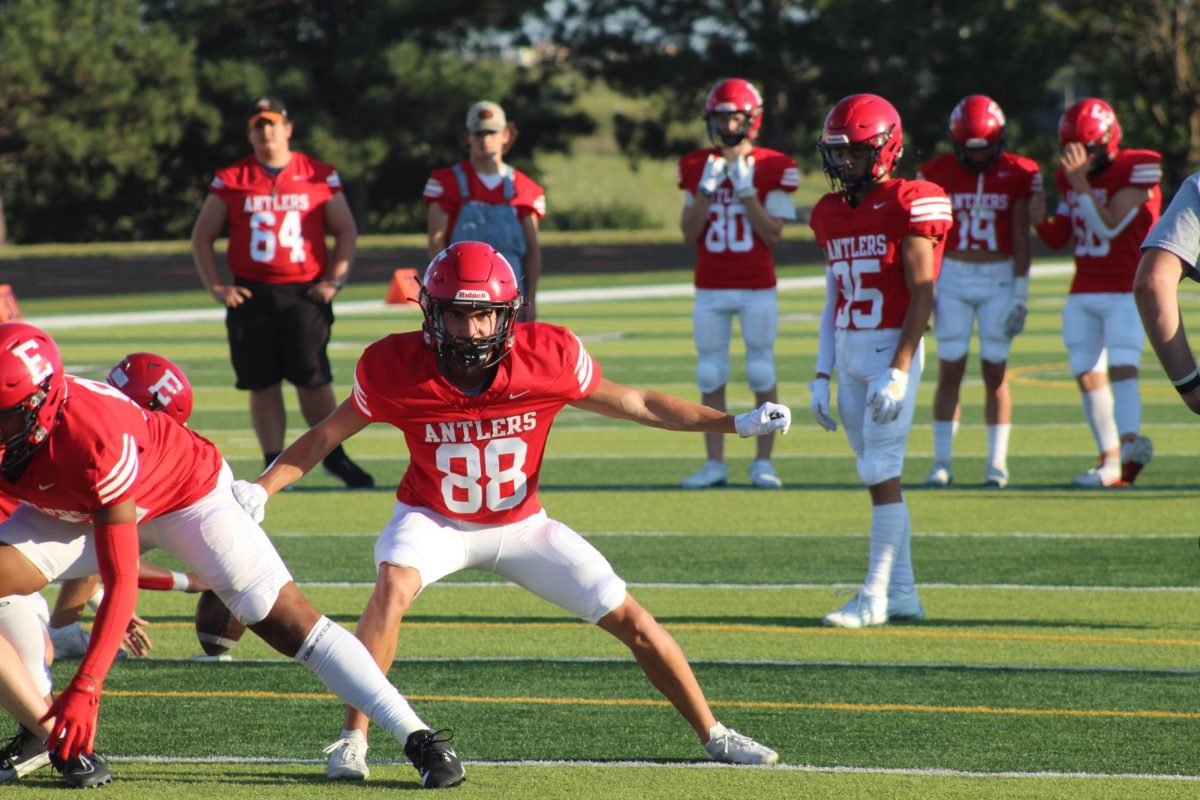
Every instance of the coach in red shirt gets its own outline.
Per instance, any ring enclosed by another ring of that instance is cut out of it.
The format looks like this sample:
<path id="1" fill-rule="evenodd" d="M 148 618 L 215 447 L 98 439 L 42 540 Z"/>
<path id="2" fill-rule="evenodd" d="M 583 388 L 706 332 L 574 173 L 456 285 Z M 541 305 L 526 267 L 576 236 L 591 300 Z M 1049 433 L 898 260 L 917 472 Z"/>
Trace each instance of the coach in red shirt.
<path id="1" fill-rule="evenodd" d="M 295 386 L 303 416 L 313 426 L 336 408 L 327 350 L 333 319 L 332 302 L 349 274 L 357 233 L 336 169 L 289 148 L 294 126 L 280 101 L 264 97 L 253 103 L 247 117 L 248 138 L 254 153 L 216 172 L 192 233 L 192 254 L 202 282 L 213 297 L 227 308 L 226 323 L 237 388 L 250 391 L 250 415 L 267 465 L 282 451 L 287 421 L 281 385 L 284 378 Z M 351 488 L 372 488 L 374 479 L 350 460 L 342 450 L 334 450 L 324 462 L 324 468 Z M 233 282 L 223 281 L 213 243 L 228 228 L 227 259 Z M 327 252 L 325 238 L 327 231 L 335 238 L 332 259 Z"/>

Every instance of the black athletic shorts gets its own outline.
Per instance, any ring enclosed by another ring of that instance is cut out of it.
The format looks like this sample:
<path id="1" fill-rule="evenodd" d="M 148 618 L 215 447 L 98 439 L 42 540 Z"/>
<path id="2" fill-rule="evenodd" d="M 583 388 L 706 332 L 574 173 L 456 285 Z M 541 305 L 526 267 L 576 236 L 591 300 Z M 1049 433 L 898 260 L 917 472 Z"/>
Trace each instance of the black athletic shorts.
<path id="1" fill-rule="evenodd" d="M 327 350 L 334 318 L 332 305 L 310 300 L 306 291 L 317 282 L 274 284 L 261 283 L 238 278 L 234 284 L 250 289 L 252 296 L 236 307 L 227 309 L 226 324 L 232 362 L 236 377 L 236 387 L 245 391 L 267 388 L 285 379 L 298 387 L 312 388 L 331 383 L 332 375 Z"/>

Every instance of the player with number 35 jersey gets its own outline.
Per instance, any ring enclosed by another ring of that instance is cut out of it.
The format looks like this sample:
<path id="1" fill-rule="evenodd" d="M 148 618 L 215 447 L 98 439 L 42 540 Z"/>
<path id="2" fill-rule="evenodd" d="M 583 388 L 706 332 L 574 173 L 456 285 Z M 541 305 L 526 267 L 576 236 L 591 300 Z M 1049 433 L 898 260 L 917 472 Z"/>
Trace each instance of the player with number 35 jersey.
<path id="1" fill-rule="evenodd" d="M 538 322 L 515 323 L 522 300 L 514 270 L 495 248 L 482 242 L 458 242 L 438 254 L 426 271 L 420 301 L 426 319 L 422 331 L 389 336 L 369 347 L 359 362 L 353 394 L 335 413 L 293 443 L 257 481 L 237 488 L 251 514 L 260 516 L 269 497 L 311 469 L 328 449 L 372 423 L 388 423 L 403 430 L 411 461 L 400 484 L 394 512 L 375 545 L 377 586 L 358 626 L 359 635 L 381 666 L 394 662 L 402 617 L 417 594 L 435 581 L 463 569 L 485 569 L 502 576 L 611 633 L 632 649 L 646 674 L 694 729 L 710 758 L 733 763 L 773 763 L 776 752 L 718 723 L 677 643 L 630 594 L 605 557 L 593 545 L 543 511 L 536 493 L 546 438 L 555 415 L 564 405 L 669 430 L 760 436 L 787 430 L 791 411 L 771 402 L 736 417 L 682 399 L 609 382 L 577 336 L 568 330 Z M 367 778 L 365 717 L 349 707 L 341 737 L 328 747 L 328 778 Z"/>
<path id="2" fill-rule="evenodd" d="M 862 587 L 848 604 L 824 617 L 825 625 L 858 628 L 925 617 L 915 585 L 910 552 L 911 523 L 899 480 L 923 362 L 922 338 L 933 306 L 933 292 L 951 219 L 951 202 L 936 184 L 890 177 L 904 147 L 900 115 L 884 97 L 859 93 L 840 100 L 827 115 L 818 146 L 833 190 L 814 206 L 810 224 L 827 260 L 825 307 L 821 318 L 816 369 L 810 405 L 817 423 L 829 432 L 837 429 L 831 410 L 830 380 L 836 365 L 838 412 L 855 455 L 859 475 L 872 500 L 868 571 Z"/>
<path id="3" fill-rule="evenodd" d="M 796 219 L 791 195 L 798 186 L 798 169 L 793 158 L 754 143 L 763 122 L 763 99 L 756 87 L 746 80 L 735 78 L 719 81 L 708 94 L 703 111 L 712 147 L 694 150 L 679 161 L 678 186 L 684 191 L 681 227 L 685 241 L 697 248 L 693 334 L 697 354 L 696 377 L 703 405 L 725 411 L 733 317 L 738 318 L 745 347 L 745 375 L 757 403 L 777 401 L 773 350 L 778 326 L 775 265 L 771 249 L 780 239 L 785 221 Z M 685 488 L 702 488 L 727 483 L 723 437 L 705 435 L 706 462 L 680 484 Z M 756 442 L 756 457 L 748 470 L 751 486 L 776 489 L 782 485 L 770 461 L 774 437 L 764 436 Z"/>

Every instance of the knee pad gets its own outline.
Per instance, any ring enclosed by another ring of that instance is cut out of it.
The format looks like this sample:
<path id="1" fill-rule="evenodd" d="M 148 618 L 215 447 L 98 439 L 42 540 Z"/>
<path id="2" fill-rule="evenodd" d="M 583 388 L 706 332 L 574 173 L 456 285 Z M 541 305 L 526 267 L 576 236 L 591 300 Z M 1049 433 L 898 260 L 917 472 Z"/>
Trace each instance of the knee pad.
<path id="1" fill-rule="evenodd" d="M 746 355 L 746 378 L 750 389 L 757 393 L 767 392 L 776 385 L 776 378 L 773 360 L 773 354 L 771 350 L 756 349 L 752 350 L 748 349 Z"/>
<path id="2" fill-rule="evenodd" d="M 717 390 L 727 383 L 729 370 L 729 359 L 727 351 L 723 353 L 710 351 L 699 353 L 696 369 L 696 380 L 698 387 L 702 393 L 709 393 Z"/>
<path id="3" fill-rule="evenodd" d="M 1108 351 L 1107 365 L 1109 368 L 1127 366 L 1140 367 L 1141 359 L 1141 347 L 1134 347 L 1123 344 L 1112 346 Z"/>
<path id="4" fill-rule="evenodd" d="M 18 655 L 40 696 L 47 696 L 52 690 L 52 684 L 46 662 L 46 631 L 38 617 L 37 608 L 31 596 L 11 595 L 0 598 L 0 636 L 8 640 Z"/>
<path id="5" fill-rule="evenodd" d="M 1000 363 L 1007 362 L 1010 351 L 1011 341 L 1007 337 L 985 338 L 981 337 L 980 344 L 980 356 L 982 360 L 993 363 Z"/>
<path id="6" fill-rule="evenodd" d="M 892 478 L 899 477 L 901 473 L 899 466 L 895 464 L 885 462 L 876 457 L 868 457 L 860 456 L 856 462 L 858 476 L 865 486 L 874 486 Z"/>
<path id="7" fill-rule="evenodd" d="M 1106 354 L 1100 342 L 1085 346 L 1069 347 L 1068 354 L 1069 370 L 1073 376 L 1078 376 L 1088 372 L 1104 370 L 1107 366 Z"/>
<path id="8" fill-rule="evenodd" d="M 221 598 L 235 617 L 246 626 L 250 626 L 259 622 L 266 618 L 278 599 L 281 586 L 270 588 L 263 586 L 254 586 L 235 594 Z"/>

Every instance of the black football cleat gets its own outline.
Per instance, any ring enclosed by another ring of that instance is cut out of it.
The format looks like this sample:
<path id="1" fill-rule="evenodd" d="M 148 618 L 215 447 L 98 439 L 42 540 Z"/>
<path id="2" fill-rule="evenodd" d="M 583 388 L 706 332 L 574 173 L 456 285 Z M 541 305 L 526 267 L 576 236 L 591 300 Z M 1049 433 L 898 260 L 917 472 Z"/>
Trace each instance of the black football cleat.
<path id="1" fill-rule="evenodd" d="M 465 771 L 456 753 L 448 743 L 454 734 L 450 731 L 440 730 L 435 732 L 427 730 L 420 730 L 409 735 L 403 751 L 419 772 L 422 780 L 422 787 L 428 789 L 447 788 L 459 785 L 465 780 Z"/>
<path id="2" fill-rule="evenodd" d="M 112 782 L 112 776 L 105 757 L 97 753 L 86 755 L 80 755 L 72 759 L 64 760 L 51 753 L 51 761 L 55 769 L 61 774 L 68 787 L 79 789 L 92 789 Z"/>
<path id="3" fill-rule="evenodd" d="M 322 465 L 325 472 L 341 480 L 349 489 L 363 489 L 372 488 L 376 485 L 373 477 L 351 460 L 340 446 L 323 459 Z"/>
<path id="4" fill-rule="evenodd" d="M 21 725 L 17 733 L 0 752 L 0 783 L 10 782 L 50 764 L 50 755 L 40 739 Z"/>

